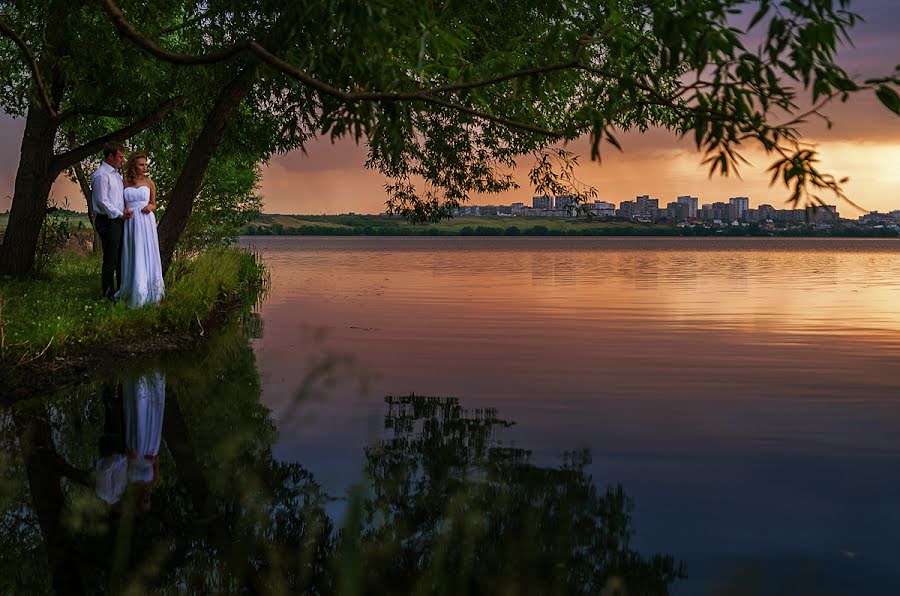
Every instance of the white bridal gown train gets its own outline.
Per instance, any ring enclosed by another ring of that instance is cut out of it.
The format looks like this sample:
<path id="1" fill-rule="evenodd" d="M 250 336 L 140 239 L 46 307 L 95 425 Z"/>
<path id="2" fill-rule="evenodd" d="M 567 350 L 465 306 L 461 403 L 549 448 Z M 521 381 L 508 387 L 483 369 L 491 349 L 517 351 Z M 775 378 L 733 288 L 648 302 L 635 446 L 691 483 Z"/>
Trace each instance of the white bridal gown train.
<path id="1" fill-rule="evenodd" d="M 115 299 L 122 299 L 129 307 L 134 308 L 147 304 L 160 302 L 164 294 L 164 286 L 155 216 L 153 212 L 144 214 L 140 210 L 150 202 L 150 187 L 129 187 L 124 189 L 125 206 L 134 213 L 132 218 L 125 220 L 122 250 L 122 282 Z"/>

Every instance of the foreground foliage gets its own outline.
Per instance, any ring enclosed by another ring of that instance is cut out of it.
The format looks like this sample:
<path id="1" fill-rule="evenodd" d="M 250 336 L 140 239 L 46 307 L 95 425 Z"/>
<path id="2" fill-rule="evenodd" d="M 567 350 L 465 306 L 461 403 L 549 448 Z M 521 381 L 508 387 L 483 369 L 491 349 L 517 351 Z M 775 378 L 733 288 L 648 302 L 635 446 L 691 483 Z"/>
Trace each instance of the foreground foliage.
<path id="1" fill-rule="evenodd" d="M 0 281 L 0 363 L 17 364 L 77 346 L 145 340 L 150 337 L 173 333 L 184 334 L 200 330 L 216 309 L 229 303 L 249 299 L 267 284 L 267 272 L 256 255 L 229 246 L 202 253 L 195 258 L 176 261 L 166 275 L 166 295 L 161 304 L 132 310 L 121 304 L 113 304 L 99 298 L 98 287 L 100 260 L 94 256 L 60 255 L 44 277 L 24 281 L 12 280 Z"/>

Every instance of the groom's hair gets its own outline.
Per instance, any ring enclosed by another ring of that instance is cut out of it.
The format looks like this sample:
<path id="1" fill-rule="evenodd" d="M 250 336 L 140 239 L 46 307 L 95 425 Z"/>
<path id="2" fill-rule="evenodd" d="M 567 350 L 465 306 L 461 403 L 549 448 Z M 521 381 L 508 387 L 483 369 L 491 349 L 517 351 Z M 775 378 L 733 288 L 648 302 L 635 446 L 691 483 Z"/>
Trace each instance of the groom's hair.
<path id="1" fill-rule="evenodd" d="M 110 155 L 114 155 L 120 151 L 124 153 L 124 146 L 120 143 L 111 141 L 105 143 L 103 147 L 103 153 L 104 159 L 110 156 Z"/>

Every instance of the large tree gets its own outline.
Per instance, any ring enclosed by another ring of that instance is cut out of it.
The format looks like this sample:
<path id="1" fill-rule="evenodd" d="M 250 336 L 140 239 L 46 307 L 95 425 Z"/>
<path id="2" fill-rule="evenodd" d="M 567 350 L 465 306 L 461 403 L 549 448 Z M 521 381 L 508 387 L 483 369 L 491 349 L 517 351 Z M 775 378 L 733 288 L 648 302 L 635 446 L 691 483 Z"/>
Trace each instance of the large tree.
<path id="1" fill-rule="evenodd" d="M 108 19 L 96 4 L 83 1 L 51 0 L 0 4 L 0 71 L 4 80 L 0 90 L 0 102 L 7 113 L 26 118 L 8 228 L 0 252 L 0 273 L 23 275 L 31 270 L 51 186 L 59 175 L 88 157 L 99 152 L 105 142 L 113 140 L 122 141 L 152 126 L 186 100 L 178 90 L 182 85 L 180 78 L 188 73 L 147 57 L 118 39 Z M 74 144 L 65 129 L 84 119 L 102 120 L 107 123 L 98 134 Z M 160 9 L 171 13 L 173 3 L 161 2 Z M 150 10 L 145 21 L 152 22 L 160 13 Z"/>
<path id="2" fill-rule="evenodd" d="M 794 203 L 823 204 L 830 194 L 846 200 L 839 181 L 817 169 L 815 149 L 803 143 L 798 126 L 830 101 L 863 91 L 874 91 L 889 110 L 900 112 L 897 75 L 856 82 L 835 61 L 835 52 L 859 18 L 844 0 L 759 1 L 719 0 L 596 0 L 554 3 L 493 0 L 427 3 L 410 0 L 383 4 L 350 0 L 305 6 L 295 14 L 298 37 L 290 50 L 271 48 L 264 39 L 240 36 L 201 55 L 182 53 L 140 32 L 111 0 L 101 0 L 122 35 L 161 60 L 188 66 L 253 57 L 308 91 L 314 101 L 298 107 L 298 119 L 314 121 L 319 131 L 333 139 L 348 135 L 369 145 L 369 165 L 390 176 L 388 208 L 416 219 L 441 218 L 473 192 L 499 191 L 515 186 L 510 172 L 520 155 L 536 156 L 531 178 L 537 189 L 586 196 L 591 190 L 579 187 L 572 175 L 572 154 L 558 148 L 560 143 L 589 135 L 592 159 L 599 159 L 602 142 L 617 146 L 618 131 L 661 126 L 694 139 L 712 173 L 731 174 L 742 163 L 741 148 L 756 143 L 773 157 L 771 172 L 788 186 Z"/>
<path id="3" fill-rule="evenodd" d="M 258 164 L 275 152 L 300 147 L 309 136 L 309 126 L 299 126 L 292 106 L 310 104 L 307 93 L 301 88 L 288 86 L 284 78 L 263 70 L 259 58 L 252 55 L 243 55 L 227 61 L 216 60 L 193 71 L 192 81 L 202 84 L 204 93 L 197 95 L 192 103 L 164 125 L 155 127 L 136 139 L 136 144 L 149 150 L 162 180 L 158 187 L 164 212 L 159 225 L 160 251 L 164 268 L 168 267 L 177 248 L 190 250 L 236 233 L 246 216 L 262 203 L 255 191 L 259 176 Z M 207 2 L 189 5 L 173 18 L 175 22 L 153 33 L 176 47 L 201 51 L 235 37 L 252 37 L 264 40 L 267 46 L 284 51 L 291 49 L 298 40 L 301 5 L 265 1 L 235 4 L 228 2 Z M 114 20 L 123 18 L 117 7 L 110 6 Z M 199 200 L 199 214 L 193 209 Z"/>

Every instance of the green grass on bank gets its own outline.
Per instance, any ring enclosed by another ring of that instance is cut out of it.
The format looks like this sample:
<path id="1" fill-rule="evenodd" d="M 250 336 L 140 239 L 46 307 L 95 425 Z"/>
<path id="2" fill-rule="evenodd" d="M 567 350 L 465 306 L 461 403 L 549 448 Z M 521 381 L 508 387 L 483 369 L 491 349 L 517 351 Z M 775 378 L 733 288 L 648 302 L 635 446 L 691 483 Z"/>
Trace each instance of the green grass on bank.
<path id="1" fill-rule="evenodd" d="M 277 215 L 263 214 L 242 229 L 244 235 L 312 236 L 639 236 L 720 236 L 857 237 L 900 238 L 900 231 L 885 227 L 881 228 L 842 225 L 822 229 L 807 225 L 771 230 L 757 223 L 741 226 L 708 227 L 700 225 L 679 227 L 670 223 L 646 223 L 600 218 L 589 221 L 584 218 L 486 216 L 445 219 L 437 223 L 412 224 L 401 218 L 378 215 Z"/>
<path id="2" fill-rule="evenodd" d="M 166 276 L 166 296 L 160 305 L 131 310 L 123 304 L 113 304 L 100 298 L 100 260 L 95 256 L 60 255 L 43 279 L 22 280 L 0 280 L 0 362 L 15 365 L 76 346 L 95 345 L 111 342 L 139 341 L 156 336 L 187 333 L 206 320 L 221 305 L 249 297 L 267 284 L 267 272 L 256 255 L 230 247 L 207 251 L 194 259 L 175 261 Z"/>
<path id="3" fill-rule="evenodd" d="M 87 214 L 68 210 L 59 210 L 57 213 L 65 217 L 68 221 L 70 230 L 74 230 L 80 227 L 89 228 L 90 224 Z M 9 219 L 9 213 L 0 213 L 0 234 L 2 234 L 6 229 Z"/>
<path id="4" fill-rule="evenodd" d="M 326 216 L 304 215 L 300 216 L 263 214 L 244 228 L 244 233 L 252 235 L 561 235 L 579 235 L 592 232 L 605 233 L 627 232 L 635 228 L 651 228 L 645 225 L 631 222 L 588 221 L 584 219 L 555 217 L 520 217 L 498 216 L 460 217 L 443 220 L 437 223 L 426 223 L 412 224 L 401 218 L 372 215 L 344 215 Z"/>

